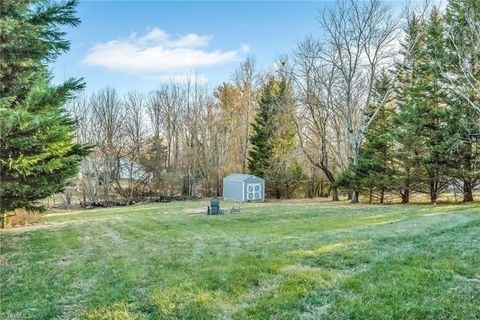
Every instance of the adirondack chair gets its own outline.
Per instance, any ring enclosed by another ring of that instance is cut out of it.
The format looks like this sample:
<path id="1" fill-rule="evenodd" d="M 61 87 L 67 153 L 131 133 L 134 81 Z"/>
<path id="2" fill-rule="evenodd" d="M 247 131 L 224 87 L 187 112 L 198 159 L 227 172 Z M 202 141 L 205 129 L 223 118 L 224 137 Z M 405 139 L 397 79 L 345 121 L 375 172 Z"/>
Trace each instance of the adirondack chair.
<path id="1" fill-rule="evenodd" d="M 208 206 L 208 210 L 207 214 L 210 215 L 218 215 L 223 214 L 223 212 L 220 208 L 220 200 L 217 198 L 215 197 L 210 200 L 210 206 Z"/>
<path id="2" fill-rule="evenodd" d="M 236 202 L 232 207 L 232 209 L 230 211 L 231 214 L 235 214 L 236 213 L 240 214 L 241 212 L 241 207 L 243 203 L 244 202 Z"/>

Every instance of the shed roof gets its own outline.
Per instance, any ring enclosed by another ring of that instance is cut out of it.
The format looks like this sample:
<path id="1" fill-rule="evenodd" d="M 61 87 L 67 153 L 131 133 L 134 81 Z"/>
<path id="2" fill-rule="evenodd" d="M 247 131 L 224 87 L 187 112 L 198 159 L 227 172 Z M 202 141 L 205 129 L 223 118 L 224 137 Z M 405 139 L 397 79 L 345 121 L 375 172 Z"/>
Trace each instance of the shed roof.
<path id="1" fill-rule="evenodd" d="M 235 174 L 231 174 L 225 177 L 224 179 L 235 181 L 243 181 L 247 180 L 247 179 L 252 177 L 256 177 L 256 176 L 249 174 L 243 174 L 233 173 Z"/>

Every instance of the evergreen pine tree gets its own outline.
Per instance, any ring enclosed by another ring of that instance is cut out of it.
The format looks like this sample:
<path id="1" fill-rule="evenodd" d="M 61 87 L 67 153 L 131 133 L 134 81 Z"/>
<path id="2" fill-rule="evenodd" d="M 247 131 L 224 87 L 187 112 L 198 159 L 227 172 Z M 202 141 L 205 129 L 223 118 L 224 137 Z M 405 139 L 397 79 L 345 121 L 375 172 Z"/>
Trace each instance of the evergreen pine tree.
<path id="1" fill-rule="evenodd" d="M 447 110 L 444 101 L 444 89 L 441 83 L 439 66 L 444 56 L 443 25 L 442 19 L 438 10 L 434 8 L 431 13 L 430 19 L 423 32 L 425 36 L 424 41 L 417 43 L 418 47 L 409 51 L 411 61 L 406 78 L 399 90 L 399 112 L 396 118 L 399 128 L 397 135 L 398 141 L 402 144 L 401 151 L 404 168 L 408 168 L 408 177 L 418 177 L 420 184 L 417 189 L 428 193 L 432 203 L 436 203 L 438 197 L 444 190 L 448 183 L 447 172 L 447 151 L 448 147 L 446 127 L 447 119 Z M 420 40 L 423 34 L 419 33 L 416 39 Z"/>
<path id="2" fill-rule="evenodd" d="M 394 166 L 394 149 L 393 116 L 395 112 L 395 106 L 392 102 L 391 97 L 388 97 L 391 85 L 391 80 L 384 71 L 375 82 L 373 95 L 373 103 L 367 110 L 368 116 L 374 116 L 374 120 L 365 134 L 365 141 L 361 149 L 358 165 L 356 166 L 351 165 L 349 169 L 339 177 L 339 182 L 343 187 L 363 193 L 368 193 L 369 197 L 369 203 L 373 202 L 374 195 L 378 195 L 379 201 L 384 203 L 385 193 L 393 189 L 395 175 Z"/>
<path id="3" fill-rule="evenodd" d="M 89 151 L 88 147 L 74 143 L 75 122 L 68 117 L 63 107 L 66 102 L 75 92 L 83 87 L 82 81 L 72 79 L 59 86 L 51 86 L 47 64 L 54 61 L 59 54 L 68 50 L 69 44 L 60 26 L 77 26 L 80 21 L 75 15 L 76 0 L 71 0 L 64 3 L 49 2 L 5 0 L 0 2 L 0 158 L 0 213 L 21 207 L 33 207 L 34 201 L 63 190 L 77 170 L 79 162 Z"/>
<path id="4" fill-rule="evenodd" d="M 248 168 L 251 173 L 264 178 L 268 172 L 273 154 L 273 138 L 275 131 L 274 121 L 276 113 L 278 113 L 278 101 L 281 90 L 280 84 L 272 78 L 263 86 L 261 95 L 259 99 L 259 108 L 252 126 L 253 132 L 250 138 L 251 148 L 249 151 Z"/>
<path id="5" fill-rule="evenodd" d="M 278 108 L 278 112 L 275 117 L 275 133 L 273 137 L 273 156 L 271 160 L 269 177 L 272 182 L 271 187 L 273 195 L 277 198 L 289 198 L 293 197 L 295 191 L 306 177 L 302 167 L 298 161 L 294 152 L 296 145 L 296 128 L 294 122 L 295 105 L 290 80 L 280 69 L 280 90 L 277 102 Z"/>
<path id="6" fill-rule="evenodd" d="M 398 145 L 395 150 L 396 166 L 396 188 L 400 194 L 402 199 L 402 203 L 409 203 L 412 190 L 416 189 L 421 175 L 421 169 L 419 165 L 420 144 L 415 133 L 415 123 L 416 119 L 415 106 L 416 100 L 414 95 L 415 89 L 418 84 L 419 77 L 420 53 L 424 45 L 426 32 L 425 27 L 425 22 L 414 14 L 409 17 L 405 32 L 406 36 L 402 46 L 403 61 L 397 64 L 397 84 L 395 90 L 395 95 L 397 107 L 397 112 L 394 117 L 394 121 L 395 129 L 394 134 Z"/>
<path id="7" fill-rule="evenodd" d="M 271 78 L 264 87 L 259 102 L 259 110 L 256 116 L 255 121 L 252 125 L 253 129 L 253 133 L 250 140 L 252 147 L 249 153 L 250 154 L 248 165 L 249 169 L 252 173 L 266 178 L 267 184 L 267 192 L 271 195 L 277 198 L 291 198 L 305 176 L 301 166 L 294 156 L 293 152 L 295 147 L 296 139 L 296 134 L 293 117 L 294 107 L 291 85 L 286 77 L 283 77 L 279 80 Z"/>
<path id="8" fill-rule="evenodd" d="M 445 17 L 446 27 L 446 62 L 443 66 L 442 79 L 445 86 L 449 89 L 449 93 L 446 97 L 446 101 L 449 107 L 449 115 L 448 128 L 450 148 L 450 159 L 451 175 L 460 183 L 463 190 L 463 202 L 473 202 L 473 190 L 480 182 L 480 112 L 471 107 L 471 103 L 480 107 L 480 87 L 476 91 L 473 87 L 472 78 L 480 82 L 480 33 L 472 26 L 480 26 L 480 2 L 473 0 L 450 0 L 448 4 Z"/>
<path id="9" fill-rule="evenodd" d="M 449 173 L 447 160 L 449 148 L 448 139 L 448 133 L 446 129 L 448 122 L 448 111 L 445 102 L 445 89 L 441 81 L 441 77 L 442 71 L 439 67 L 444 64 L 445 58 L 444 25 L 443 17 L 437 8 L 433 8 L 431 14 L 426 37 L 426 45 L 422 53 L 424 57 L 422 60 L 421 69 L 422 75 L 420 88 L 423 92 L 419 95 L 423 102 L 419 101 L 418 108 L 419 113 L 418 115 L 423 121 L 421 126 L 418 132 L 420 137 L 425 140 L 425 147 L 426 151 L 421 155 L 422 165 L 427 173 L 427 177 L 426 182 L 431 202 L 435 204 L 440 194 L 444 192 L 449 182 Z"/>

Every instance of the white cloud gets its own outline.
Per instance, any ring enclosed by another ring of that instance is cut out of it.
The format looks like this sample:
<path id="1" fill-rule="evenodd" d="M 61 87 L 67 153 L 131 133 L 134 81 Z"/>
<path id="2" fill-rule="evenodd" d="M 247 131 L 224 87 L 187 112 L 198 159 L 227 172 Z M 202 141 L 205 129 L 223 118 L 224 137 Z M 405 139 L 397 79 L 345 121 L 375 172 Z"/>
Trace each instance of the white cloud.
<path id="1" fill-rule="evenodd" d="M 90 49 L 88 55 L 81 61 L 85 64 L 93 66 L 100 66 L 110 70 L 125 72 L 131 74 L 154 75 L 164 75 L 184 73 L 200 68 L 221 64 L 239 59 L 241 54 L 250 51 L 248 44 L 242 44 L 239 49 L 227 51 L 215 50 L 206 50 L 212 37 L 192 33 L 175 38 L 160 28 L 155 28 L 143 36 L 139 36 L 135 33 L 131 34 L 127 39 L 110 41 L 96 44 Z"/>
<path id="2" fill-rule="evenodd" d="M 170 37 L 169 36 L 166 32 L 160 29 L 156 28 L 154 28 L 154 29 L 138 40 L 148 42 L 150 41 L 155 42 L 161 42 L 166 40 Z M 136 37 L 136 33 L 131 35 L 131 39 L 132 37 L 132 41 L 134 41 Z"/>
<path id="3" fill-rule="evenodd" d="M 155 79 L 160 81 L 163 82 L 186 83 L 192 81 L 196 83 L 203 84 L 207 84 L 209 80 L 208 76 L 204 74 L 199 74 L 184 73 L 180 74 L 175 74 L 163 75 L 155 77 Z"/>
<path id="4" fill-rule="evenodd" d="M 204 47 L 208 46 L 209 42 L 211 38 L 210 36 L 201 36 L 194 33 L 192 33 L 182 37 L 175 41 L 172 41 L 170 45 L 172 47 L 182 47 L 187 48 Z"/>
<path id="5" fill-rule="evenodd" d="M 211 36 L 201 36 L 195 33 L 191 33 L 181 37 L 175 40 L 172 40 L 171 36 L 163 30 L 157 28 L 153 28 L 150 32 L 143 36 L 138 38 L 136 34 L 131 34 L 129 41 L 135 43 L 140 46 L 156 45 L 168 48 L 195 48 L 204 47 L 208 46 Z"/>
<path id="6" fill-rule="evenodd" d="M 251 51 L 251 49 L 250 45 L 246 43 L 242 43 L 240 46 L 240 47 L 242 51 L 242 52 L 247 53 Z"/>

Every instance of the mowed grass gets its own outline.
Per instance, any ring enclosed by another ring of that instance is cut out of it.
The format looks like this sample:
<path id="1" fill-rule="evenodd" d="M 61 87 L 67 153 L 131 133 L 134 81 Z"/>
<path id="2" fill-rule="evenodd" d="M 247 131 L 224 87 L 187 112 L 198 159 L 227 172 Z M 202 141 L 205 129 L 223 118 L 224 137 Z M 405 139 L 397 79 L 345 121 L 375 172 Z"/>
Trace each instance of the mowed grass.
<path id="1" fill-rule="evenodd" d="M 47 215 L 46 225 L 1 231 L 1 319 L 480 319 L 480 205 L 376 205 L 372 206 L 323 203 L 276 203 L 246 204 L 241 215 L 209 216 L 197 214 L 206 208 L 207 202 L 202 201 L 138 206 Z"/>

